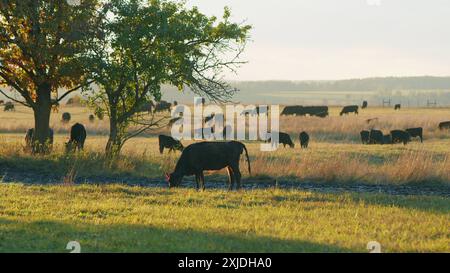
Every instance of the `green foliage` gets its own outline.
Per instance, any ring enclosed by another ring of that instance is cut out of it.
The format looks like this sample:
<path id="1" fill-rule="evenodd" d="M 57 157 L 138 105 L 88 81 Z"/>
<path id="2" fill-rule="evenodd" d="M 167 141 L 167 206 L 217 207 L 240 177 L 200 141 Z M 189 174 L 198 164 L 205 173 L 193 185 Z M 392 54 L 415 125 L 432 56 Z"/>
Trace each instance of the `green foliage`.
<path id="1" fill-rule="evenodd" d="M 160 125 L 159 121 L 145 119 L 139 113 L 143 106 L 154 100 L 159 101 L 161 97 L 161 85 L 166 84 L 177 86 L 181 91 L 185 85 L 196 93 L 218 101 L 223 101 L 230 98 L 236 91 L 221 79 L 222 69 L 234 69 L 241 63 L 238 58 L 246 43 L 250 26 L 230 23 L 230 10 L 225 8 L 223 19 L 219 21 L 216 17 L 208 17 L 199 12 L 197 8 L 187 9 L 183 3 L 153 0 L 148 3 L 138 0 L 123 1 L 110 0 L 100 12 L 101 21 L 100 28 L 103 34 L 90 41 L 90 50 L 84 56 L 84 61 L 87 65 L 92 78 L 100 87 L 98 92 L 88 92 L 92 105 L 102 108 L 109 115 L 111 123 L 110 144 L 121 146 L 128 139 L 148 129 Z M 139 125 L 139 129 L 130 133 L 127 128 L 131 125 Z M 230 59 L 226 58 L 230 55 L 234 56 Z"/>

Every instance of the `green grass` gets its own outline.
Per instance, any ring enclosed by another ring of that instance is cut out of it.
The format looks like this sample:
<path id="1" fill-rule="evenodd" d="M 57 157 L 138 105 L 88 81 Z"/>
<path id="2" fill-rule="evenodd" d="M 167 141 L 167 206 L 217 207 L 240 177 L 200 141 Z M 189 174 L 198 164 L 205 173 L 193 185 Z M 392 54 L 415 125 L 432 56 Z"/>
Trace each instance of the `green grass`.
<path id="1" fill-rule="evenodd" d="M 413 197 L 372 194 L 322 194 L 310 192 L 281 190 L 261 190 L 237 192 L 228 192 L 217 190 L 198 192 L 188 189 L 171 190 L 158 188 L 147 188 L 118 185 L 95 186 L 91 185 L 71 186 L 33 186 L 18 184 L 0 184 L 0 252 L 66 252 L 65 247 L 68 241 L 75 240 L 81 242 L 82 252 L 366 252 L 367 243 L 374 240 L 380 242 L 383 252 L 450 252 L 450 203 L 447 198 L 418 196 Z"/>

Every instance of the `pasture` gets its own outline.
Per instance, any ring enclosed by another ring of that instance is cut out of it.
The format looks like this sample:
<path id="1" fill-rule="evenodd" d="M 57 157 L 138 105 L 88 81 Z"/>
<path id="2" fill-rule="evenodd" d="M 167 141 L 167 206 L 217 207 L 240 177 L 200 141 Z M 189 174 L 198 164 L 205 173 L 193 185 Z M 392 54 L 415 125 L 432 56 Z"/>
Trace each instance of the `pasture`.
<path id="1" fill-rule="evenodd" d="M 66 243 L 71 240 L 79 240 L 85 252 L 163 252 L 168 251 L 187 252 L 366 252 L 366 243 L 373 240 L 379 241 L 386 252 L 407 252 L 449 251 L 450 201 L 450 132 L 437 130 L 438 123 L 450 119 L 450 108 L 405 108 L 400 111 L 384 108 L 370 108 L 357 115 L 339 117 L 340 107 L 332 107 L 328 118 L 306 117 L 280 117 L 281 130 L 290 134 L 296 145 L 294 149 L 281 148 L 271 154 L 259 151 L 259 142 L 245 142 L 249 150 L 253 176 L 249 176 L 242 159 L 244 191 L 231 193 L 225 192 L 226 171 L 210 172 L 206 178 L 206 193 L 193 190 L 192 178 L 185 178 L 184 188 L 169 191 L 164 181 L 164 173 L 172 171 L 180 153 L 159 154 L 156 134 L 169 132 L 165 129 L 130 140 L 126 145 L 119 160 L 111 162 L 104 157 L 103 152 L 107 138 L 108 120 L 89 122 L 89 109 L 82 107 L 63 107 L 58 114 L 53 114 L 51 124 L 55 131 L 54 153 L 48 155 L 32 156 L 23 151 L 25 130 L 33 126 L 32 112 L 19 106 L 15 112 L 0 112 L 0 251 L 64 252 Z M 409 127 L 424 127 L 424 143 L 415 140 L 407 145 L 361 145 L 359 137 L 361 129 L 378 128 L 387 133 L 392 129 L 404 129 Z M 67 140 L 69 127 L 76 122 L 84 123 L 88 133 L 84 152 L 71 155 L 64 154 L 63 145 Z M 310 147 L 306 150 L 299 149 L 298 134 L 306 130 L 311 136 Z M 61 123 L 62 112 L 71 112 L 72 118 L 68 124 Z M 382 186 L 383 191 L 376 192 L 369 186 Z M 396 187 L 404 187 L 402 192 L 396 192 Z"/>

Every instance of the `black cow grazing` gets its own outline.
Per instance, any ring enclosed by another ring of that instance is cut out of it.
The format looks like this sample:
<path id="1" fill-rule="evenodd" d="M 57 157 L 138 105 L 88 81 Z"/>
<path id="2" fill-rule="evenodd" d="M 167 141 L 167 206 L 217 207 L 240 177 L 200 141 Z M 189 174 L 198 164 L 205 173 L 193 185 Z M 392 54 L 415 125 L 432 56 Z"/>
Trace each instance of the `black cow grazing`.
<path id="1" fill-rule="evenodd" d="M 390 134 L 386 135 L 384 135 L 383 138 L 383 144 L 392 144 L 392 138 Z"/>
<path id="2" fill-rule="evenodd" d="M 419 137 L 421 142 L 423 143 L 423 128 L 421 127 L 417 127 L 419 128 L 409 128 L 404 131 L 408 132 L 411 137 Z"/>
<path id="3" fill-rule="evenodd" d="M 227 167 L 229 178 L 229 190 L 232 190 L 234 184 L 236 181 L 236 189 L 240 189 L 241 185 L 241 174 L 239 164 L 241 154 L 245 151 L 246 158 L 248 163 L 248 171 L 251 176 L 251 171 L 250 162 L 247 149 L 245 145 L 239 142 L 232 141 L 230 142 L 202 142 L 193 144 L 186 147 L 177 163 L 175 170 L 172 174 L 166 174 L 166 178 L 169 184 L 169 187 L 175 187 L 179 186 L 184 176 L 188 176 L 195 175 L 197 188 L 205 189 L 205 181 L 203 172 L 206 170 L 220 170 Z"/>
<path id="4" fill-rule="evenodd" d="M 345 114 L 353 113 L 358 114 L 359 106 L 355 105 L 351 105 L 349 106 L 345 106 L 340 113 L 340 117 L 341 116 Z"/>
<path id="5" fill-rule="evenodd" d="M 159 148 L 160 154 L 163 154 L 164 148 L 165 148 L 169 149 L 169 153 L 176 150 L 183 151 L 184 147 L 181 142 L 169 136 L 161 135 L 159 135 Z"/>
<path id="6" fill-rule="evenodd" d="M 164 100 L 160 101 L 160 102 L 156 104 L 155 108 L 155 112 L 159 112 L 168 111 L 170 114 L 171 110 L 172 104 L 166 101 L 162 101 Z"/>
<path id="7" fill-rule="evenodd" d="M 363 101 L 362 107 L 360 108 L 365 109 L 368 107 L 368 102 L 367 101 Z"/>
<path id="8" fill-rule="evenodd" d="M 398 143 L 402 143 L 405 145 L 409 142 L 411 141 L 411 137 L 409 133 L 405 131 L 401 130 L 392 130 L 391 133 L 392 143 L 394 144 Z"/>
<path id="9" fill-rule="evenodd" d="M 383 140 L 384 136 L 383 137 L 383 132 L 379 130 L 375 130 L 373 128 L 370 132 L 369 137 L 369 144 L 383 144 Z"/>
<path id="10" fill-rule="evenodd" d="M 31 151 L 32 149 L 34 136 L 34 132 L 35 132 L 34 128 L 31 128 L 27 130 L 25 138 L 26 148 L 27 149 Z M 52 145 L 54 141 L 54 133 L 53 129 L 50 128 L 49 131 L 48 145 Z"/>
<path id="11" fill-rule="evenodd" d="M 92 113 L 90 116 L 89 114 L 89 120 L 90 122 L 94 122 L 95 121 L 95 117 Z"/>
<path id="12" fill-rule="evenodd" d="M 447 122 L 441 122 L 439 125 L 439 129 L 442 130 L 446 129 L 450 129 L 450 121 L 445 121 Z"/>
<path id="13" fill-rule="evenodd" d="M 6 112 L 11 111 L 15 111 L 15 105 L 11 102 L 6 102 L 4 106 L 4 111 Z"/>
<path id="14" fill-rule="evenodd" d="M 369 144 L 370 142 L 370 132 L 366 130 L 361 131 L 360 133 L 362 144 Z"/>
<path id="15" fill-rule="evenodd" d="M 62 114 L 62 122 L 64 123 L 68 123 L 71 119 L 71 114 L 67 112 L 66 112 Z"/>
<path id="16" fill-rule="evenodd" d="M 76 123 L 71 128 L 69 141 L 65 144 L 66 148 L 66 152 L 71 152 L 76 151 L 77 148 L 80 151 L 84 149 L 84 145 L 86 138 L 87 135 L 85 127 L 82 124 Z"/>
<path id="17" fill-rule="evenodd" d="M 308 148 L 310 138 L 308 134 L 305 132 L 301 132 L 299 136 L 300 143 L 301 147 L 306 149 L 307 148 Z"/>
<path id="18" fill-rule="evenodd" d="M 394 110 L 400 110 L 401 108 L 401 104 L 396 104 L 394 108 Z"/>
<path id="19" fill-rule="evenodd" d="M 329 110 L 328 106 L 302 106 L 296 105 L 298 106 L 286 106 L 283 110 L 281 114 L 282 115 L 290 115 L 303 116 L 310 115 L 310 116 L 327 117 L 329 114 Z"/>
<path id="20" fill-rule="evenodd" d="M 301 106 L 286 106 L 281 113 L 281 115 L 298 115 L 302 115 L 303 111 L 303 107 Z"/>
<path id="21" fill-rule="evenodd" d="M 283 144 L 283 147 L 286 147 L 286 145 L 289 145 L 290 148 L 294 148 L 295 146 L 295 145 L 292 141 L 290 136 L 287 133 L 279 132 L 279 144 Z M 267 142 L 271 142 L 271 138 L 269 137 L 266 141 Z M 270 136 L 270 134 L 268 135 Z"/>

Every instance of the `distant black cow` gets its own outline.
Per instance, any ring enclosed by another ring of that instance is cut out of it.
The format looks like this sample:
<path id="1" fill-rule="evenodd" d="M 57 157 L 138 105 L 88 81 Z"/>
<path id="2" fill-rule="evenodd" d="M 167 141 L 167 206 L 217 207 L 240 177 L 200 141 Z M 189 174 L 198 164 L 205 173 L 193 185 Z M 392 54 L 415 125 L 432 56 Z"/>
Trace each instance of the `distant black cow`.
<path id="1" fill-rule="evenodd" d="M 168 111 L 170 114 L 171 110 L 172 104 L 166 101 L 162 101 L 164 100 L 160 101 L 160 102 L 156 104 L 154 112 L 155 110 L 155 112 L 159 112 Z"/>
<path id="2" fill-rule="evenodd" d="M 355 105 L 349 105 L 351 106 L 346 106 L 341 110 L 340 115 L 341 116 L 345 114 L 353 113 L 358 114 L 358 112 L 359 106 Z"/>
<path id="3" fill-rule="evenodd" d="M 90 122 L 94 122 L 95 121 L 95 117 L 92 113 L 90 116 L 89 114 L 89 120 Z"/>
<path id="4" fill-rule="evenodd" d="M 78 149 L 80 151 L 84 149 L 84 145 L 86 138 L 87 135 L 85 127 L 82 124 L 76 123 L 71 127 L 70 133 L 70 137 L 69 141 L 65 144 L 66 148 L 66 152 L 72 152 L 77 150 Z"/>
<path id="5" fill-rule="evenodd" d="M 450 129 L 450 121 L 445 121 L 447 122 L 441 122 L 439 125 L 439 129 L 442 130 L 446 129 Z"/>
<path id="6" fill-rule="evenodd" d="M 6 112 L 11 111 L 15 111 L 15 105 L 11 102 L 6 102 L 4 106 L 4 111 Z"/>
<path id="7" fill-rule="evenodd" d="M 71 119 L 71 114 L 67 112 L 66 112 L 62 114 L 62 122 L 64 123 L 68 123 Z"/>
<path id="8" fill-rule="evenodd" d="M 0 105 L 4 104 L 4 100 L 0 100 Z"/>
<path id="9" fill-rule="evenodd" d="M 370 142 L 370 132 L 366 130 L 364 130 L 360 132 L 361 140 L 363 144 L 369 144 Z"/>
<path id="10" fill-rule="evenodd" d="M 169 150 L 169 152 L 175 151 L 176 150 L 183 151 L 184 147 L 181 142 L 169 136 L 161 135 L 159 135 L 159 148 L 160 154 L 163 154 L 164 148 L 170 149 Z"/>
<path id="11" fill-rule="evenodd" d="M 169 187 L 175 187 L 179 186 L 184 176 L 188 176 L 195 175 L 197 188 L 205 189 L 204 170 L 220 170 L 227 167 L 229 178 L 229 190 L 232 190 L 234 184 L 236 181 L 236 189 L 240 189 L 241 185 L 241 174 L 239 164 L 241 154 L 245 151 L 246 158 L 248 163 L 248 171 L 251 176 L 251 171 L 250 162 L 247 149 L 245 145 L 239 142 L 232 141 L 230 142 L 202 142 L 189 145 L 183 152 L 172 174 L 166 174 L 166 178 L 169 184 Z"/>
<path id="12" fill-rule="evenodd" d="M 303 107 L 301 106 L 286 106 L 281 113 L 281 115 L 302 115 L 303 113 Z"/>
<path id="13" fill-rule="evenodd" d="M 421 142 L 423 142 L 423 128 L 421 127 L 417 127 L 419 128 L 409 128 L 405 130 L 405 131 L 409 133 L 411 137 L 419 137 Z"/>
<path id="14" fill-rule="evenodd" d="M 379 130 L 375 130 L 373 128 L 370 132 L 369 137 L 369 144 L 383 144 L 383 140 L 384 136 L 383 137 L 383 132 Z"/>
<path id="15" fill-rule="evenodd" d="M 290 135 L 286 133 L 280 132 L 279 135 L 279 144 L 283 144 L 283 147 L 286 147 L 286 145 L 289 145 L 289 147 L 294 148 L 295 146 L 295 145 L 292 141 Z M 271 142 L 271 138 L 269 137 L 267 140 L 267 142 Z"/>
<path id="16" fill-rule="evenodd" d="M 310 137 L 309 136 L 306 132 L 301 132 L 299 136 L 299 139 L 301 147 L 306 149 L 307 147 L 308 149 L 309 141 Z"/>
<path id="17" fill-rule="evenodd" d="M 383 144 L 392 144 L 392 138 L 390 134 L 386 135 L 384 135 L 383 138 Z"/>
<path id="18" fill-rule="evenodd" d="M 396 104 L 394 108 L 394 110 L 400 110 L 401 108 L 401 104 Z"/>
<path id="19" fill-rule="evenodd" d="M 394 144 L 399 143 L 403 143 L 405 146 L 409 141 L 410 143 L 411 138 L 410 134 L 408 132 L 401 130 L 392 130 L 391 133 L 392 143 Z"/>
<path id="20" fill-rule="evenodd" d="M 368 107 L 368 102 L 367 101 L 363 101 L 362 107 L 360 108 L 365 109 Z"/>
<path id="21" fill-rule="evenodd" d="M 35 132 L 34 128 L 31 128 L 27 130 L 25 138 L 26 148 L 27 150 L 31 151 L 32 149 L 33 144 L 34 140 L 34 132 Z M 52 145 L 54 141 L 54 131 L 50 127 L 49 132 L 48 144 Z"/>

